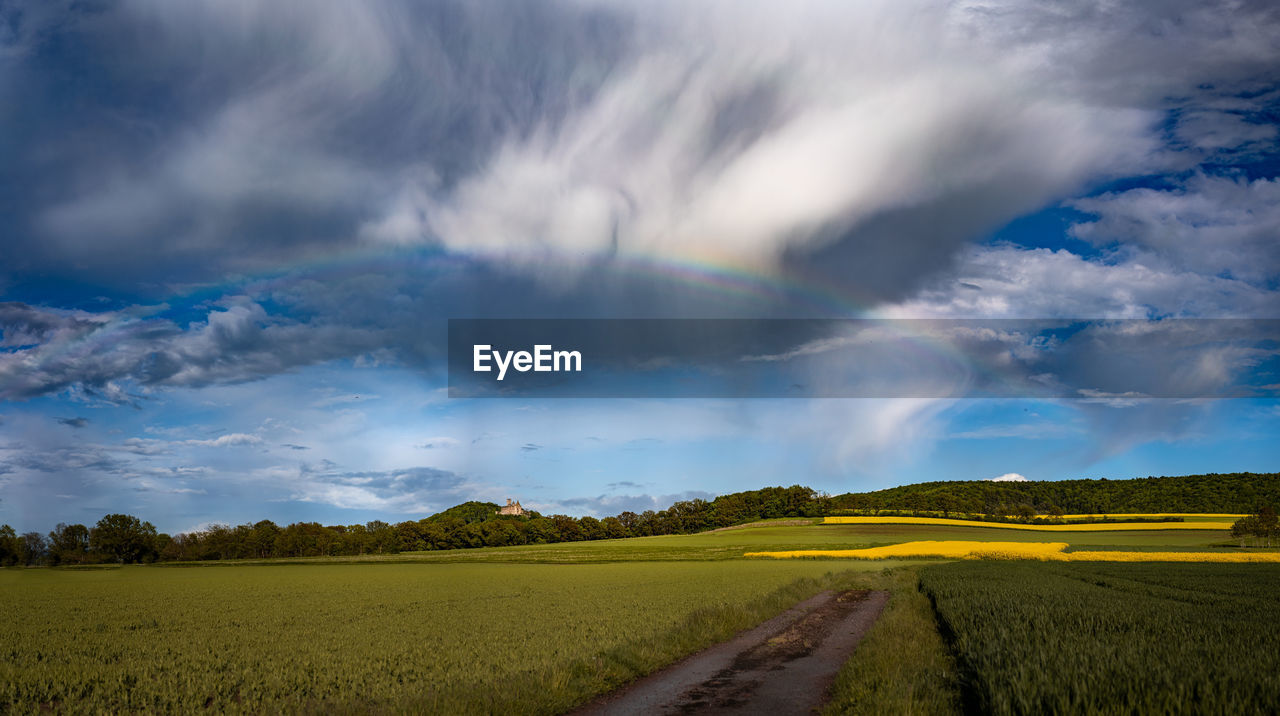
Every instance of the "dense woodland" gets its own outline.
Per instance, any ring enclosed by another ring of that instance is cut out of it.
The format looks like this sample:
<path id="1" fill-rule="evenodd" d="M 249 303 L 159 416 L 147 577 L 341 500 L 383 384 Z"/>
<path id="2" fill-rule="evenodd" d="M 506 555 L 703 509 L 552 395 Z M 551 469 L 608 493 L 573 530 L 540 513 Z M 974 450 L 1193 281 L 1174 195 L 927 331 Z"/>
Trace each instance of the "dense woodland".
<path id="1" fill-rule="evenodd" d="M 8 525 L 0 526 L 0 565 L 53 565 L 360 555 L 607 539 L 697 532 L 771 518 L 810 517 L 853 512 L 937 512 L 995 519 L 1031 519 L 1032 514 L 1105 514 L 1133 512 L 1256 513 L 1262 508 L 1280 505 L 1280 474 L 1237 473 L 1124 480 L 1075 480 L 1052 482 L 998 483 L 986 481 L 931 482 L 866 493 L 851 493 L 832 497 L 803 486 L 774 487 L 676 503 L 663 511 L 625 512 L 602 519 L 531 513 L 521 516 L 498 516 L 498 504 L 471 501 L 422 519 L 391 524 L 379 521 L 346 526 L 303 522 L 282 527 L 269 520 L 236 526 L 214 525 L 205 530 L 175 535 L 158 533 L 152 524 L 122 513 L 105 516 L 94 526 L 60 524 L 46 536 L 34 531 L 19 536 Z"/>
<path id="2" fill-rule="evenodd" d="M 851 493 L 830 498 L 828 510 L 885 511 L 936 511 L 948 513 L 987 515 L 1052 514 L 1191 513 L 1254 513 L 1264 506 L 1280 505 L 1280 474 L 1231 473 L 1118 480 L 1096 479 L 1014 482 L 970 481 L 927 482 L 865 493 Z"/>

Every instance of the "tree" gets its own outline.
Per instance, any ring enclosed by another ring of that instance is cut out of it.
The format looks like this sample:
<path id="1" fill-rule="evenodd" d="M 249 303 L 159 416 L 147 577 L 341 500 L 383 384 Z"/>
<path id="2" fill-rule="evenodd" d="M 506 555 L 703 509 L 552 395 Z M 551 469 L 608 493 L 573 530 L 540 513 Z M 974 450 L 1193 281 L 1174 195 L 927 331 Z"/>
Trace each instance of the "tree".
<path id="1" fill-rule="evenodd" d="M 18 543 L 18 539 L 12 527 L 6 524 L 0 526 L 0 566 L 11 566 L 18 563 L 20 555 Z"/>
<path id="2" fill-rule="evenodd" d="M 21 562 L 29 567 L 44 562 L 48 554 L 47 544 L 44 538 L 40 533 L 34 531 L 23 534 L 19 543 Z"/>
<path id="3" fill-rule="evenodd" d="M 601 522 L 605 537 L 609 539 L 625 538 L 629 536 L 627 529 L 618 517 L 605 517 Z"/>
<path id="4" fill-rule="evenodd" d="M 73 524 L 59 523 L 55 529 L 49 533 L 49 555 L 51 564 L 82 564 L 89 560 L 90 533 L 88 528 L 81 524 Z"/>
<path id="5" fill-rule="evenodd" d="M 1231 531 L 1232 537 L 1241 540 L 1241 546 L 1245 546 L 1248 538 L 1253 537 L 1256 544 L 1271 547 L 1274 541 L 1280 537 L 1280 525 L 1275 510 L 1269 506 L 1259 509 L 1258 514 L 1244 517 L 1234 523 Z"/>
<path id="6" fill-rule="evenodd" d="M 274 553 L 276 539 L 280 532 L 280 528 L 270 520 L 261 520 L 253 525 L 247 540 L 247 546 L 253 556 L 264 559 L 271 557 Z"/>
<path id="7" fill-rule="evenodd" d="M 558 534 L 558 541 L 564 542 L 571 541 L 579 541 L 584 539 L 584 534 L 577 520 L 569 516 L 563 515 L 553 515 L 551 518 L 555 526 L 556 533 Z"/>
<path id="8" fill-rule="evenodd" d="M 1280 521 L 1274 508 L 1268 506 L 1260 509 L 1258 513 L 1258 518 L 1260 526 L 1266 530 L 1275 530 Z"/>
<path id="9" fill-rule="evenodd" d="M 394 530 L 388 523 L 378 520 L 367 522 L 365 528 L 369 536 L 370 548 L 377 553 L 399 553 L 399 544 Z"/>
<path id="10" fill-rule="evenodd" d="M 534 544 L 540 544 L 551 543 L 559 541 L 559 535 L 557 531 L 556 524 L 552 519 L 545 517 L 538 517 L 529 521 L 527 532 L 527 538 L 529 543 Z"/>
<path id="11" fill-rule="evenodd" d="M 156 557 L 155 548 L 156 530 L 152 524 L 127 514 L 110 514 L 103 517 L 90 532 L 90 546 L 93 551 L 98 552 L 119 563 L 132 563 L 152 560 Z"/>
<path id="12" fill-rule="evenodd" d="M 579 525 L 585 540 L 594 540 L 603 539 L 605 535 L 600 521 L 593 517 L 589 516 L 585 516 L 579 519 Z"/>
<path id="13" fill-rule="evenodd" d="M 639 515 L 631 511 L 624 511 L 617 516 L 618 521 L 622 524 L 623 528 L 628 532 L 633 532 L 639 523 Z"/>
<path id="14" fill-rule="evenodd" d="M 175 540 L 172 536 L 166 533 L 159 533 L 154 542 L 154 549 L 157 560 L 163 560 L 172 559 L 171 555 L 174 553 Z"/>

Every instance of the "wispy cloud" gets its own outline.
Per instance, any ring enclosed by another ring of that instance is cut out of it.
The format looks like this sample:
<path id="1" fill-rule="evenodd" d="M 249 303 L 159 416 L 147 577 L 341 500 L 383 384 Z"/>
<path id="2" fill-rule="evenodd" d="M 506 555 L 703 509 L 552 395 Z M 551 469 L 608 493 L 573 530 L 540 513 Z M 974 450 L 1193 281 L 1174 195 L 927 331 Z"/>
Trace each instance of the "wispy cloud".
<path id="1" fill-rule="evenodd" d="M 441 449 L 458 447 L 462 442 L 452 437 L 441 436 L 426 439 L 414 446 L 420 449 Z"/>

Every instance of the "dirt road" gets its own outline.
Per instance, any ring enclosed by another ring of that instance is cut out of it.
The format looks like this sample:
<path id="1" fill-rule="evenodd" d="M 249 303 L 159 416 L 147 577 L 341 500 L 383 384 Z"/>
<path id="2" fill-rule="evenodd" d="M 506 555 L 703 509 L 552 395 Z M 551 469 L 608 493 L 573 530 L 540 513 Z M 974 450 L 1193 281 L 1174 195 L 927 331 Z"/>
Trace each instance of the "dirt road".
<path id="1" fill-rule="evenodd" d="M 793 607 L 785 613 L 729 640 L 692 656 L 595 701 L 575 712 L 578 716 L 616 716 L 646 714 L 768 714 L 772 716 L 812 713 L 826 702 L 835 675 L 883 609 L 888 599 L 888 592 L 857 590 L 838 593 L 824 592 Z"/>

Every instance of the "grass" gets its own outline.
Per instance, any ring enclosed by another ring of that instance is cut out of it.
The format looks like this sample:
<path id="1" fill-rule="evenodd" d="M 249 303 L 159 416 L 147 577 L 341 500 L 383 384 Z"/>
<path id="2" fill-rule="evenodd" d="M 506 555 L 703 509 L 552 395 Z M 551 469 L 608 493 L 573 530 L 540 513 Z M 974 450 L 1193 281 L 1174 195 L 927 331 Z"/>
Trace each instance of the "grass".
<path id="1" fill-rule="evenodd" d="M 1000 714 L 1055 713 L 1270 713 L 1280 701 L 1280 641 L 1273 618 L 1280 612 L 1280 565 L 1175 564 L 1069 564 L 978 561 L 932 565 L 919 570 L 921 586 L 935 607 L 959 666 L 966 710 Z"/>
<path id="2" fill-rule="evenodd" d="M 1008 648 L 1037 664 L 1058 646 L 1040 639 L 1053 631 L 1048 621 L 1028 626 L 1008 599 L 1053 604 L 1034 591 L 1048 585 L 1084 605 L 1095 598 L 1071 590 L 1094 579 L 1117 585 L 1127 569 L 1153 578 L 1198 565 L 1115 564 L 1111 576 L 1068 579 L 1061 570 L 1107 566 L 1034 563 L 985 592 L 984 577 L 965 577 L 948 597 L 933 564 L 924 568 L 929 597 L 917 588 L 919 563 L 744 560 L 744 552 L 883 548 L 908 542 L 960 540 L 1030 546 L 1048 535 L 986 526 L 877 524 L 821 525 L 803 520 L 771 522 L 693 535 L 344 558 L 174 565 L 86 570 L 0 570 L 0 597 L 9 609 L 0 628 L 0 713 L 32 713 L 40 710 L 185 712 L 203 709 L 238 712 L 384 711 L 557 713 L 770 617 L 822 588 L 888 588 L 892 595 L 885 612 L 840 674 L 828 713 L 947 713 L 982 702 L 1017 713 L 1022 703 L 980 694 L 979 675 L 1025 675 L 1023 665 L 975 659 L 962 641 L 944 642 L 929 598 L 935 598 L 953 636 L 966 617 L 979 620 L 990 649 Z M 1054 534 L 1077 551 L 1167 552 L 1204 551 L 1230 556 L 1243 551 L 1223 544 L 1226 532 L 1121 530 Z M 1153 603 L 1134 586 L 1123 597 L 1159 613 L 1177 613 L 1179 599 L 1191 599 L 1197 610 L 1217 614 L 1219 598 L 1232 610 L 1232 596 L 1166 585 Z M 1181 693 L 1217 699 L 1217 686 L 1195 685 L 1207 675 L 1188 671 Z M 1075 621 L 1055 638 L 1069 645 L 1090 622 Z M 1188 613 L 1187 638 L 1210 642 Z M 1252 638 L 1273 645 L 1275 635 L 1254 624 Z M 1206 628 L 1240 636 L 1210 616 Z M 1210 657 L 1240 658 L 1213 645 Z M 1206 565 L 1238 570 L 1268 565 Z M 1261 613 L 1276 613 L 1274 602 L 1264 602 Z M 1050 711 L 1060 702 L 1040 701 Z"/>
<path id="3" fill-rule="evenodd" d="M 0 713 L 33 713 L 49 707 L 80 712 L 305 711 L 309 710 L 556 713 L 695 650 L 724 639 L 841 580 L 826 564 L 737 562 L 558 565 L 323 565 L 205 569 L 29 570 L 0 572 L 0 598 L 8 606 L 0 637 Z"/>
<path id="4" fill-rule="evenodd" d="M 838 714 L 915 714 L 928 715 L 957 713 L 960 705 L 959 684 L 955 663 L 939 633 L 931 603 L 918 588 L 918 568 L 895 568 L 868 577 L 873 588 L 888 589 L 892 593 L 884 612 L 840 672 L 833 687 L 832 699 L 824 711 L 827 716 Z"/>
<path id="5" fill-rule="evenodd" d="M 913 541 L 973 540 L 1043 542 L 1043 534 L 977 526 L 898 525 L 894 524 L 778 526 L 774 523 L 764 526 L 735 528 L 689 535 L 673 535 L 583 542 L 435 551 L 353 557 L 298 558 L 283 560 L 250 560 L 230 562 L 168 563 L 162 566 L 223 566 L 229 564 L 335 564 L 364 562 L 445 563 L 535 563 L 568 564 L 649 561 L 713 561 L 742 559 L 745 552 L 799 550 L 838 550 L 877 547 Z M 1173 551 L 1215 549 L 1238 551 L 1239 545 L 1227 542 L 1228 532 L 1190 531 L 1124 531 L 1068 533 L 1057 538 L 1070 543 L 1073 548 Z"/>

